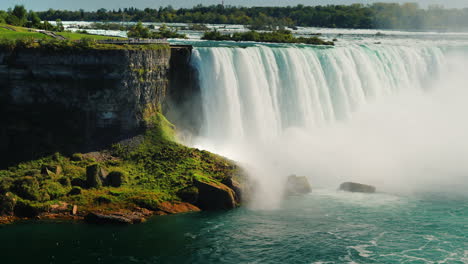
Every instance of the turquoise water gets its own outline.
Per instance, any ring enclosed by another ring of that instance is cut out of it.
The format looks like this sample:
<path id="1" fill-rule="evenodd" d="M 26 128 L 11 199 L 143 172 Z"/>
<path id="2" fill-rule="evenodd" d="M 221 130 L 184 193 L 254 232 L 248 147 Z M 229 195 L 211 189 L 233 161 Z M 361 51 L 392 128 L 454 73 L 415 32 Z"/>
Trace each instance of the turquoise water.
<path id="1" fill-rule="evenodd" d="M 97 226 L 80 223 L 24 222 L 0 228 L 0 243 L 2 263 L 468 263 L 468 200 L 467 196 L 437 194 L 401 195 L 380 194 L 370 195 L 319 190 L 307 196 L 289 198 L 278 210 L 260 211 L 243 208 L 226 212 L 202 213 L 156 217 L 144 224 L 128 226 Z"/>

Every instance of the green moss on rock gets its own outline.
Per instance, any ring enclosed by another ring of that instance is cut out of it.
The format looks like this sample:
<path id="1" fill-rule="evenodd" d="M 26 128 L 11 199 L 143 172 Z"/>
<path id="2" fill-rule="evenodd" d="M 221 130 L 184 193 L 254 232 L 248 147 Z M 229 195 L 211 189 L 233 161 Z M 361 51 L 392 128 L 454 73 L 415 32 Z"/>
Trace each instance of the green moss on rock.
<path id="1" fill-rule="evenodd" d="M 55 155 L 19 164 L 6 170 L 0 171 L 0 194 L 10 192 L 13 197 L 19 196 L 14 208 L 15 215 L 23 217 L 34 217 L 48 210 L 49 203 L 63 202 L 76 205 L 80 208 L 80 212 L 89 212 L 95 210 L 132 210 L 139 208 L 158 211 L 162 203 L 183 201 L 195 204 L 199 202 L 199 188 L 195 187 L 195 183 L 202 181 L 214 186 L 225 186 L 220 183 L 237 173 L 237 167 L 230 161 L 223 157 L 208 152 L 186 147 L 175 142 L 175 128 L 156 108 L 148 107 L 145 111 L 146 130 L 144 134 L 115 145 L 110 149 L 102 151 L 100 155 L 105 159 L 100 158 L 98 162 L 88 158 L 89 154 L 80 155 L 80 158 Z M 52 173 L 40 174 L 43 167 Z M 7 211 L 11 211 L 8 206 L 4 206 Z M 58 174 L 56 168 L 62 168 Z M 232 196 L 231 192 L 227 190 L 228 195 Z"/>

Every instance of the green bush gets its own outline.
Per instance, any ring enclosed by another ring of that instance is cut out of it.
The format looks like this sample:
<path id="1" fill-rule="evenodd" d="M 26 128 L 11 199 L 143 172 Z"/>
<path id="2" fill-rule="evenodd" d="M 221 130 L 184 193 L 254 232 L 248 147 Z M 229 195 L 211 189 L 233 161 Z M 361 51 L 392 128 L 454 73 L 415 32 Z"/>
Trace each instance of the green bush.
<path id="1" fill-rule="evenodd" d="M 43 199 L 43 195 L 41 194 L 39 190 L 40 188 L 39 183 L 35 177 L 30 176 L 26 176 L 18 179 L 14 181 L 11 190 L 16 194 L 22 198 L 34 201 L 38 201 Z"/>
<path id="2" fill-rule="evenodd" d="M 4 194 L 8 192 L 12 186 L 14 180 L 12 178 L 8 177 L 3 177 L 1 178 L 0 179 L 0 194 Z"/>
<path id="3" fill-rule="evenodd" d="M 282 43 L 298 43 L 316 45 L 333 45 L 335 43 L 326 41 L 314 36 L 309 38 L 301 37 L 295 38 L 291 31 L 285 30 L 277 30 L 270 32 L 258 32 L 253 30 L 246 32 L 238 32 L 231 34 L 223 34 L 216 30 L 212 30 L 214 31 L 205 32 L 201 39 L 207 40 L 222 41 L 250 41 L 259 42 Z"/>
<path id="4" fill-rule="evenodd" d="M 60 183 L 52 181 L 46 181 L 44 185 L 43 184 L 43 189 L 46 191 L 52 201 L 66 195 L 69 189 L 64 187 Z"/>

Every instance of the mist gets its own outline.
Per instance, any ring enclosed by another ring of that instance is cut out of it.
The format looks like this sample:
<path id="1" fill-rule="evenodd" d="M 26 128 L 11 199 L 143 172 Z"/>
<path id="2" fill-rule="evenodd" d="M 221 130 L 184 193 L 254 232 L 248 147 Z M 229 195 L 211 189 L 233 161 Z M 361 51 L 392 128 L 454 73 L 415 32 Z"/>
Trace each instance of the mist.
<path id="1" fill-rule="evenodd" d="M 252 178 L 258 183 L 256 193 L 251 205 L 255 208 L 270 209 L 280 207 L 283 197 L 283 190 L 287 176 L 294 174 L 308 177 L 313 189 L 327 189 L 336 190 L 341 182 L 353 181 L 376 186 L 379 192 L 411 194 L 421 192 L 454 193 L 465 193 L 468 186 L 468 123 L 464 122 L 468 107 L 465 101 L 468 95 L 465 85 L 468 81 L 465 70 L 468 57 L 463 53 L 445 55 L 438 68 L 438 74 L 423 73 L 418 80 L 421 89 L 402 89 L 397 92 L 371 99 L 355 108 L 344 119 L 319 123 L 312 126 L 291 126 L 272 137 L 257 136 L 258 131 L 247 131 L 242 135 L 229 137 L 219 140 L 208 136 L 198 138 L 194 145 L 226 156 L 237 161 L 248 170 Z M 373 78 L 367 74 L 361 74 L 355 82 L 365 83 Z M 217 128 L 209 128 L 222 131 L 226 123 L 217 122 Z M 404 81 L 396 85 L 416 85 Z M 378 90 L 389 84 L 382 83 L 380 87 L 373 87 Z M 252 116 L 253 112 L 245 112 L 244 117 Z M 413 65 L 402 65 L 407 70 Z M 403 76 L 394 76 L 399 80 Z"/>

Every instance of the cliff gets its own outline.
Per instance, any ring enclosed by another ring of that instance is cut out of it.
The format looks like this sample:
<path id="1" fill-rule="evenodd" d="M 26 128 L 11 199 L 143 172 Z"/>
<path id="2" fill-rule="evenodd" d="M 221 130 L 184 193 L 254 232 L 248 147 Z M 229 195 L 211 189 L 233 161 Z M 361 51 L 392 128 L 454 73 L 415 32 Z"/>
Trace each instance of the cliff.
<path id="1" fill-rule="evenodd" d="M 75 152 L 87 152 L 139 133 L 145 126 L 143 118 L 148 111 L 156 111 L 163 100 L 167 90 L 170 55 L 169 46 L 162 46 L 158 49 L 138 50 L 119 49 L 115 50 L 94 50 L 58 51 L 31 49 L 0 50 L 0 113 L 2 117 L 0 129 L 0 153 L 6 153 L 7 159 L 0 160 L 0 167 L 22 160 L 32 159 L 56 152 L 70 153 Z"/>
<path id="2" fill-rule="evenodd" d="M 231 209 L 239 205 L 243 186 L 239 182 L 242 173 L 235 163 L 225 158 L 208 152 L 190 148 L 177 143 L 175 136 L 175 127 L 163 116 L 162 105 L 172 105 L 168 112 L 189 113 L 191 108 L 179 111 L 175 108 L 183 106 L 197 89 L 189 62 L 191 51 L 190 47 L 182 47 L 172 50 L 167 46 L 137 49 L 124 47 L 108 49 L 98 48 L 75 49 L 67 43 L 65 49 L 29 48 L 0 49 L 0 154 L 0 223 L 13 221 L 19 218 L 53 218 L 82 219 L 97 223 L 137 223 L 154 214 L 166 214 L 205 210 Z"/>

